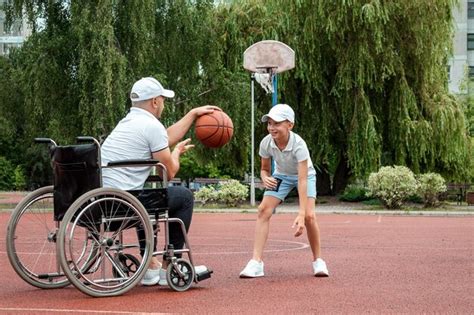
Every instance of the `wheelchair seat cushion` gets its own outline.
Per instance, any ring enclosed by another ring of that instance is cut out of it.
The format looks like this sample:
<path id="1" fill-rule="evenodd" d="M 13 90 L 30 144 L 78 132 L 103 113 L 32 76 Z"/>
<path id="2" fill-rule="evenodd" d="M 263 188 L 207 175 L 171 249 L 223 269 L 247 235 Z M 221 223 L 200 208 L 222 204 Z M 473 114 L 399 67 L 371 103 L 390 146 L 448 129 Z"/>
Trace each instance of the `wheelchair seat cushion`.
<path id="1" fill-rule="evenodd" d="M 127 191 L 137 198 L 141 202 L 144 207 L 149 213 L 164 212 L 168 207 L 167 188 L 158 188 L 156 189 L 151 189 L 131 190 Z"/>

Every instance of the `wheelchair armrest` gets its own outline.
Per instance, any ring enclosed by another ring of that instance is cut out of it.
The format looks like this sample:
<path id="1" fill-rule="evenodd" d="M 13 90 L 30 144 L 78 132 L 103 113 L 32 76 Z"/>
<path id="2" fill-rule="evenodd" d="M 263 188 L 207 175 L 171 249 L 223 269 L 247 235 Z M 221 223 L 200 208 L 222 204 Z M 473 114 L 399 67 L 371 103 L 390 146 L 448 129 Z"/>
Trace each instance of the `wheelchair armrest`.
<path id="1" fill-rule="evenodd" d="M 43 143 L 50 144 L 50 143 L 54 145 L 55 146 L 57 146 L 56 142 L 50 138 L 34 138 L 35 143 Z"/>
<path id="2" fill-rule="evenodd" d="M 109 162 L 104 168 L 127 167 L 153 166 L 161 168 L 162 172 L 162 176 L 156 176 L 152 177 L 151 181 L 162 181 L 166 188 L 168 184 L 168 174 L 166 166 L 155 159 L 147 159 L 143 160 L 121 160 Z"/>
<path id="3" fill-rule="evenodd" d="M 109 167 L 115 167 L 134 166 L 152 166 L 156 165 L 160 161 L 153 159 L 147 159 L 145 160 L 122 160 L 109 162 L 107 165 Z"/>

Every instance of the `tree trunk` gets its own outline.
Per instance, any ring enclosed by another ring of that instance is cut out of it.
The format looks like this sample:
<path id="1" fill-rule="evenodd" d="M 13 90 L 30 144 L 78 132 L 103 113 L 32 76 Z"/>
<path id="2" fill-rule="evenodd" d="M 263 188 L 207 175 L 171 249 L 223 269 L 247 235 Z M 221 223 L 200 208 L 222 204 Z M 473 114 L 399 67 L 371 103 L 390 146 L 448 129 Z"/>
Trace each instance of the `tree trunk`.
<path id="1" fill-rule="evenodd" d="M 336 195 L 340 193 L 344 190 L 347 185 L 349 179 L 350 171 L 348 164 L 347 158 L 344 153 L 345 152 L 341 152 L 338 166 L 334 175 L 333 182 L 333 194 Z"/>
<path id="2" fill-rule="evenodd" d="M 332 194 L 331 183 L 330 174 L 328 173 L 326 165 L 322 165 L 321 168 L 316 170 L 317 172 L 317 181 L 316 185 L 317 189 L 317 195 L 320 196 L 328 196 Z"/>

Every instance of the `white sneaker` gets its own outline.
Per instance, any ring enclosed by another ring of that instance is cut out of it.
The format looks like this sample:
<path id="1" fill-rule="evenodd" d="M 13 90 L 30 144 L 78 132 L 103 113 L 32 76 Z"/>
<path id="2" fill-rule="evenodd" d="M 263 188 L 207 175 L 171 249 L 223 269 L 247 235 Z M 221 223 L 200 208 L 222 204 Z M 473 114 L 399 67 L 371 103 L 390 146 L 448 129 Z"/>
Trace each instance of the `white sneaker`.
<path id="1" fill-rule="evenodd" d="M 329 273 L 325 261 L 320 258 L 317 259 L 317 260 L 312 263 L 313 267 L 313 271 L 315 276 L 318 277 L 328 277 L 329 275 Z"/>
<path id="2" fill-rule="evenodd" d="M 263 277 L 264 275 L 264 265 L 263 261 L 259 262 L 253 259 L 251 259 L 247 264 L 245 268 L 241 271 L 240 276 L 242 278 L 248 278 Z"/>
<path id="3" fill-rule="evenodd" d="M 166 276 L 167 270 L 165 269 L 160 268 L 159 275 L 160 273 L 160 278 L 158 284 L 158 285 L 162 286 L 166 286 L 168 285 L 167 281 L 167 277 Z"/>
<path id="4" fill-rule="evenodd" d="M 147 270 L 144 276 L 141 281 L 141 284 L 147 286 L 151 286 L 155 285 L 159 282 L 160 278 L 160 270 L 162 269 L 147 269 Z"/>
<path id="5" fill-rule="evenodd" d="M 160 269 L 160 278 L 158 284 L 161 286 L 168 286 L 167 277 L 167 270 L 165 269 Z M 208 269 L 205 265 L 194 266 L 195 274 L 198 274 L 207 271 Z"/>

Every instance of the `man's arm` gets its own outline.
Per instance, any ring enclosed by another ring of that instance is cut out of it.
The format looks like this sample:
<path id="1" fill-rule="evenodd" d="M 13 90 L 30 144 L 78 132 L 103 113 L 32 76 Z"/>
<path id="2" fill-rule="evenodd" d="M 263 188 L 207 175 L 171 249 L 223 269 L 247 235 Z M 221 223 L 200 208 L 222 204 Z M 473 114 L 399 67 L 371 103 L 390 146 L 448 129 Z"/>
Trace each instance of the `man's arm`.
<path id="1" fill-rule="evenodd" d="M 220 108 L 216 106 L 209 105 L 205 105 L 200 107 L 194 108 L 187 113 L 187 114 L 174 124 L 166 129 L 167 130 L 169 141 L 169 146 L 172 147 L 182 139 L 186 134 L 191 127 L 196 118 L 202 115 L 206 114 L 211 113 L 215 110 L 219 110 Z"/>

